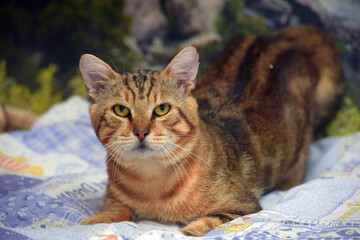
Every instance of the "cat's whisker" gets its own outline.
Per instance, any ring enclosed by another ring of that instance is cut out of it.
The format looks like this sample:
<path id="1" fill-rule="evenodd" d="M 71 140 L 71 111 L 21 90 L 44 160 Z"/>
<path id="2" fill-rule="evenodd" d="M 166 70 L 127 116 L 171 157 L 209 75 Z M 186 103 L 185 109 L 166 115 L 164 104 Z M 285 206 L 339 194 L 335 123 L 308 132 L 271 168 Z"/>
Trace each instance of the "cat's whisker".
<path id="1" fill-rule="evenodd" d="M 172 135 L 181 136 L 191 136 L 196 135 L 194 133 L 190 134 L 191 133 L 178 133 L 170 132 L 172 133 L 165 135 L 168 136 Z"/>
<path id="2" fill-rule="evenodd" d="M 178 165 L 181 164 L 181 160 L 175 155 L 169 147 L 169 146 L 164 145 L 164 148 L 168 150 L 170 155 L 172 155 L 171 160 L 170 162 L 175 165 L 180 172 L 181 174 L 182 180 L 186 180 L 185 179 L 183 172 Z"/>
<path id="3" fill-rule="evenodd" d="M 180 155 L 181 159 L 181 160 L 178 161 L 180 165 L 184 171 L 186 175 L 191 186 L 192 192 L 194 192 L 194 190 L 192 182 L 185 168 L 182 163 L 182 159 L 183 160 L 187 163 L 191 170 L 192 172 L 192 166 L 190 165 L 185 157 L 173 147 L 172 149 L 171 146 L 167 146 L 171 151 L 175 151 L 176 153 Z"/>
<path id="4" fill-rule="evenodd" d="M 120 165 L 118 161 L 114 161 L 115 163 L 115 173 L 113 173 L 114 179 L 115 180 L 117 179 L 116 176 L 118 172 L 119 165 Z M 121 150 L 121 146 L 120 145 L 117 149 L 116 147 L 116 155 L 120 156 L 121 158 L 122 152 L 119 150 Z"/>
<path id="5" fill-rule="evenodd" d="M 107 56 L 115 69 L 118 74 L 120 74 L 117 68 L 116 67 L 116 66 L 113 62 L 111 58 L 108 56 Z"/>
<path id="6" fill-rule="evenodd" d="M 109 146 L 105 147 L 106 148 L 108 152 L 108 156 L 105 163 L 106 164 L 110 163 L 108 162 L 110 161 L 114 158 L 116 154 L 116 149 L 120 146 L 116 146 L 115 149 L 113 149 L 110 153 L 109 150 L 111 149 L 108 149 L 117 143 L 118 142 L 111 142 L 114 143 Z"/>
<path id="7" fill-rule="evenodd" d="M 118 163 L 115 159 L 113 162 L 114 162 L 115 166 L 112 170 L 113 181 L 115 182 L 116 180 L 116 175 L 117 171 Z M 116 146 L 116 147 L 113 152 L 112 157 L 111 155 L 110 160 L 114 159 L 115 157 L 118 153 L 118 150 L 122 147 L 120 146 Z"/>
<path id="8" fill-rule="evenodd" d="M 214 172 L 216 173 L 216 171 L 210 166 L 208 162 L 201 158 L 199 155 L 195 154 L 191 151 L 182 147 L 179 145 L 169 141 L 167 142 L 174 145 L 177 147 L 178 147 L 189 154 L 194 156 L 201 160 L 204 163 Z"/>
<path id="9" fill-rule="evenodd" d="M 99 150 L 102 150 L 104 147 L 106 151 L 107 150 L 112 146 L 117 143 L 116 141 L 112 141 L 112 142 L 107 143 L 109 144 L 102 145 L 103 148 L 97 146 L 98 148 L 99 149 L 94 149 L 92 152 L 87 155 L 87 157 L 92 157 L 97 155 L 98 153 L 99 155 Z"/>
<path id="10" fill-rule="evenodd" d="M 106 163 L 107 165 L 109 162 L 110 161 L 116 156 L 116 151 L 119 146 L 116 146 L 115 149 L 114 149 L 110 152 L 108 153 L 108 157 Z"/>
<path id="11" fill-rule="evenodd" d="M 98 160 L 104 160 L 104 155 L 106 155 L 106 153 L 102 151 L 104 150 L 104 149 L 100 147 L 96 147 L 96 149 L 93 149 L 90 153 L 86 154 L 85 158 L 87 159 L 90 158 Z"/>
<path id="12" fill-rule="evenodd" d="M 180 179 L 176 169 L 172 161 L 172 158 L 169 153 L 167 149 L 163 148 L 165 147 L 163 145 L 162 149 L 165 153 L 167 157 L 168 157 L 171 164 L 173 168 L 177 178 L 177 181 L 180 181 Z"/>
<path id="13" fill-rule="evenodd" d="M 103 145 L 106 150 L 110 149 L 110 148 L 116 144 L 118 144 L 118 141 L 115 140 L 115 141 L 109 143 L 105 145 Z"/>
<path id="14" fill-rule="evenodd" d="M 187 176 L 189 183 L 190 181 L 191 187 L 191 192 L 195 194 L 192 182 L 188 174 L 187 173 L 187 172 L 183 166 L 180 159 L 179 161 L 178 159 L 178 163 L 180 164 L 184 171 Z M 199 217 L 199 216 L 196 212 L 192 207 L 193 206 L 189 205 L 188 208 L 195 216 Z M 187 161 L 178 151 L 174 150 L 180 155 L 181 155 L 182 159 L 185 159 L 185 161 Z M 168 151 L 172 151 L 170 147 L 171 146 L 167 146 L 167 148 L 170 150 Z M 188 166 L 191 168 L 191 165 Z M 188 161 L 187 163 L 189 164 Z"/>
<path id="15" fill-rule="evenodd" d="M 113 150 L 110 154 L 109 153 L 106 161 L 106 165 L 107 164 L 111 161 L 114 160 L 115 156 L 115 150 Z"/>
<path id="16" fill-rule="evenodd" d="M 101 140 L 102 140 L 113 137 L 117 137 L 116 134 L 117 136 L 116 131 L 115 133 L 105 136 L 101 138 L 98 139 Z"/>
<path id="17" fill-rule="evenodd" d="M 171 136 L 184 137 L 193 136 L 196 134 L 184 134 L 170 133 L 172 134 L 164 135 L 168 137 Z"/>
<path id="18" fill-rule="evenodd" d="M 101 142 L 101 145 L 105 148 L 109 145 L 113 143 L 114 142 L 116 142 L 116 139 L 112 139 L 108 140 L 110 142 L 105 143 L 105 144 Z"/>
<path id="19" fill-rule="evenodd" d="M 177 152 L 177 153 L 181 155 L 182 159 L 184 159 L 184 160 L 187 164 L 191 170 L 192 171 L 193 171 L 192 167 L 186 158 L 187 157 L 183 157 L 185 156 L 183 155 L 178 151 L 177 151 L 175 147 L 172 147 L 172 150 Z M 194 159 L 190 154 L 189 157 L 191 157 L 194 161 Z M 171 147 L 170 145 L 169 147 Z"/>

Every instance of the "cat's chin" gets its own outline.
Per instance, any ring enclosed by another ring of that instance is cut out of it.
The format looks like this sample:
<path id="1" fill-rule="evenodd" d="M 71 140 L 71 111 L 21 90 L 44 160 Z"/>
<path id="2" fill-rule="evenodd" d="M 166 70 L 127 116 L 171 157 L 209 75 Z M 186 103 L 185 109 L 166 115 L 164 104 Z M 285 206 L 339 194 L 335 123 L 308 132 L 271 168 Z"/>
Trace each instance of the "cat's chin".
<path id="1" fill-rule="evenodd" d="M 148 154 L 150 152 L 154 150 L 150 147 L 148 146 L 150 145 L 142 141 L 137 144 L 136 145 L 131 151 L 135 154 L 137 154 L 141 155 Z"/>
<path id="2" fill-rule="evenodd" d="M 141 156 L 148 154 L 149 154 L 154 150 L 146 146 L 142 145 L 139 146 L 132 149 L 132 151 L 136 154 L 143 155 Z"/>
<path id="3" fill-rule="evenodd" d="M 152 148 L 145 146 L 141 145 L 143 146 L 137 146 L 133 148 L 125 154 L 124 158 L 130 161 L 131 161 L 134 159 L 145 159 L 152 158 L 155 154 L 156 156 L 156 150 L 155 152 Z"/>

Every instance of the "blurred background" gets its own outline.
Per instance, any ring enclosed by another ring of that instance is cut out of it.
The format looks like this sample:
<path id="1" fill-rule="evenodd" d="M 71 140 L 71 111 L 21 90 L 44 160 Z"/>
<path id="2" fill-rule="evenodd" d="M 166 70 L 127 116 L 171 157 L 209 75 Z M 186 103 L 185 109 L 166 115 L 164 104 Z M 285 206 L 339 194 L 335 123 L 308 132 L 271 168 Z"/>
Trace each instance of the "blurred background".
<path id="1" fill-rule="evenodd" d="M 216 58 L 231 37 L 238 34 L 251 33 L 266 35 L 284 27 L 302 24 L 311 24 L 323 29 L 332 35 L 336 41 L 336 46 L 341 53 L 346 82 L 346 90 L 341 107 L 334 119 L 321 130 L 317 137 L 347 134 L 360 131 L 360 1 L 355 0 L 220 0 L 54 0 L 1 0 L 0 5 L 0 103 L 10 110 L 0 113 L 0 126 L 4 118 L 14 118 L 10 106 L 16 107 L 19 116 L 31 118 L 43 113 L 52 105 L 74 95 L 87 97 L 85 86 L 78 70 L 78 60 L 83 53 L 91 53 L 102 59 L 119 72 L 129 71 L 143 68 L 162 69 L 179 50 L 188 45 L 196 46 L 200 54 L 200 67 L 198 77 L 202 75 L 210 62 Z"/>

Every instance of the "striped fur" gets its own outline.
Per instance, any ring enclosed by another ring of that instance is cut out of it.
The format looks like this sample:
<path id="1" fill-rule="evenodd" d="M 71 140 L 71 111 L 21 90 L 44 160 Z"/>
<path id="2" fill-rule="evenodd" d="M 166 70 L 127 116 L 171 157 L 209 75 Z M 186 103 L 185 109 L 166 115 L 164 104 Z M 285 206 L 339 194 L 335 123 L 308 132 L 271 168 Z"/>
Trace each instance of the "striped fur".
<path id="1" fill-rule="evenodd" d="M 89 109 L 94 129 L 99 139 L 108 151 L 107 166 L 109 178 L 104 211 L 83 221 L 82 224 L 142 219 L 149 219 L 165 223 L 189 224 L 181 230 L 185 234 L 201 236 L 220 224 L 240 216 L 261 210 L 258 200 L 263 194 L 275 188 L 286 189 L 298 184 L 302 178 L 310 143 L 316 128 L 330 116 L 341 97 L 343 86 L 341 64 L 333 43 L 326 34 L 313 27 L 300 26 L 283 30 L 275 36 L 261 37 L 252 35 L 240 36 L 232 40 L 222 54 L 210 67 L 203 77 L 198 80 L 196 90 L 191 91 L 195 85 L 194 74 L 197 70 L 197 59 L 192 48 L 185 49 L 162 71 L 141 70 L 120 75 L 112 71 L 106 64 L 88 56 L 81 60 L 80 66 L 93 103 Z M 131 116 L 126 118 L 116 116 L 111 108 L 117 104 L 130 108 Z M 171 108 L 168 114 L 161 117 L 153 116 L 154 108 L 162 104 L 169 104 Z M 148 134 L 142 141 L 137 138 L 134 129 L 146 129 Z M 183 62 L 189 71 L 175 71 Z M 146 147 L 140 149 L 139 141 Z"/>

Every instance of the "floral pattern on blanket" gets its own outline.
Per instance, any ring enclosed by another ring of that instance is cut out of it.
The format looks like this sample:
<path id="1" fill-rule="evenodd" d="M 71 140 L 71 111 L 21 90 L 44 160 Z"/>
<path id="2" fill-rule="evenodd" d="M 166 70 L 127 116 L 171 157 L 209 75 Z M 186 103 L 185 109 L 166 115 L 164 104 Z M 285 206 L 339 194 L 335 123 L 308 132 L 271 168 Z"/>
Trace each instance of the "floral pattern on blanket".
<path id="1" fill-rule="evenodd" d="M 55 106 L 40 118 L 30 131 L 19 131 L 0 135 L 0 238 L 9 239 L 85 239 L 99 240 L 110 239 L 189 239 L 177 231 L 181 226 L 165 225 L 149 221 L 126 222 L 88 226 L 79 225 L 82 219 L 101 211 L 107 183 L 104 160 L 106 153 L 96 138 L 87 112 L 89 105 L 87 101 L 78 97 L 74 97 Z M 262 197 L 260 201 L 264 209 L 260 212 L 239 218 L 218 227 L 201 239 L 243 239 L 336 238 L 360 239 L 360 133 L 349 136 L 323 139 L 313 144 L 304 183 L 287 191 L 274 191 Z"/>

